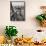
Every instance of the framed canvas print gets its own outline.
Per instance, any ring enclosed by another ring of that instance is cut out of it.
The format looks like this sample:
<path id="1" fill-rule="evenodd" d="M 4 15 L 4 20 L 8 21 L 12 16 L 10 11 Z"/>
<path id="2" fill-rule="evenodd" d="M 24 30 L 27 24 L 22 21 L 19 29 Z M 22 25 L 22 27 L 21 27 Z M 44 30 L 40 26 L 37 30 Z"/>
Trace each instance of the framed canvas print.
<path id="1" fill-rule="evenodd" d="M 10 1 L 10 21 L 25 21 L 25 2 L 23 1 Z"/>

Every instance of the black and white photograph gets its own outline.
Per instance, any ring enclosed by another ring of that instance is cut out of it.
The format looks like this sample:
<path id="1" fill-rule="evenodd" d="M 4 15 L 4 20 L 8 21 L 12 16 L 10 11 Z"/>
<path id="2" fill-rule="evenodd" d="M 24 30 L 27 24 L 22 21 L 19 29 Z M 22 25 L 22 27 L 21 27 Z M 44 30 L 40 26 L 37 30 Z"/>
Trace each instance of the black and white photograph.
<path id="1" fill-rule="evenodd" d="M 25 2 L 23 1 L 10 1 L 10 21 L 25 21 Z"/>

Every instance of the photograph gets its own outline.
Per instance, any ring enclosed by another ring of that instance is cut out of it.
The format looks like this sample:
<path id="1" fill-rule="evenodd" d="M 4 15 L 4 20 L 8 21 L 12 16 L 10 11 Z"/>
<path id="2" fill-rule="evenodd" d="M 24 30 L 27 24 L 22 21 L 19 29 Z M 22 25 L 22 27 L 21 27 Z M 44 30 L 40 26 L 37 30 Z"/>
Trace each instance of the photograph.
<path id="1" fill-rule="evenodd" d="M 25 21 L 25 2 L 23 1 L 10 1 L 10 21 Z"/>

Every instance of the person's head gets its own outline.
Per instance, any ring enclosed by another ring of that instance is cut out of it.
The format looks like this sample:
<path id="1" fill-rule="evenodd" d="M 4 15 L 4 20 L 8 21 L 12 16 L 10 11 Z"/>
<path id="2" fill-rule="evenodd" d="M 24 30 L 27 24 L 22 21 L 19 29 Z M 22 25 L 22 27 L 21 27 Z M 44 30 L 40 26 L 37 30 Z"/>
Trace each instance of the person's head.
<path id="1" fill-rule="evenodd" d="M 46 6 L 40 6 L 40 8 L 45 15 L 46 13 Z"/>

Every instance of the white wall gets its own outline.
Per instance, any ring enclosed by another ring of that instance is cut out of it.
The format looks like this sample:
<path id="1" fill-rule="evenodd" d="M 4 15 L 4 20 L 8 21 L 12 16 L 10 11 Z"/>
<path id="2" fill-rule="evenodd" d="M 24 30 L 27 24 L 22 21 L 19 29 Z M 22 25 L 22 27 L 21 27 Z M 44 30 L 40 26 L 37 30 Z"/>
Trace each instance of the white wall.
<path id="1" fill-rule="evenodd" d="M 27 35 L 27 36 L 31 36 L 31 32 L 35 32 L 36 31 L 36 29 L 42 29 L 42 27 L 40 27 L 36 21 L 35 17 L 36 15 L 41 13 L 40 6 L 42 6 L 42 5 L 46 5 L 46 0 L 23 0 L 23 1 L 25 1 L 26 5 L 25 5 L 25 16 L 26 16 L 26 20 L 21 22 L 21 21 L 15 21 L 15 22 L 10 21 L 10 0 L 0 0 L 0 32 L 1 34 L 4 32 L 4 29 L 6 25 L 15 25 L 17 28 L 19 32 L 18 34 L 20 36 L 20 34 L 24 34 L 26 36 Z M 46 29 L 43 28 L 45 31 Z M 21 2 L 22 0 L 20 0 Z M 13 0 L 12 0 L 13 1 Z M 14 0 L 15 1 L 15 0 Z M 18 0 L 17 0 L 18 1 Z M 1 32 L 2 32 L 2 33 Z"/>

